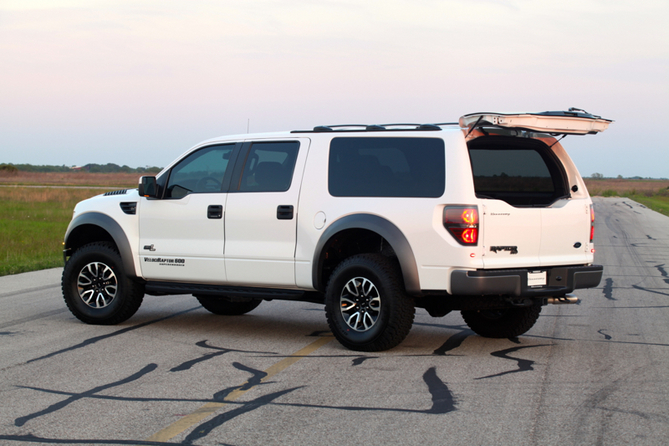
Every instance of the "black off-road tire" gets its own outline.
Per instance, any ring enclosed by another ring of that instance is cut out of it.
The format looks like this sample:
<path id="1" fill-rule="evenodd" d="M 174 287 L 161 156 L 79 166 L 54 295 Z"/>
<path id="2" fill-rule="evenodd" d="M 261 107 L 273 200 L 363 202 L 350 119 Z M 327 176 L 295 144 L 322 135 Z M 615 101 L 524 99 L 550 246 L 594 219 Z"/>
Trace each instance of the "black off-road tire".
<path id="1" fill-rule="evenodd" d="M 262 300 L 258 299 L 252 299 L 248 301 L 233 301 L 224 296 L 210 296 L 194 295 L 203 307 L 212 313 L 218 315 L 241 315 L 249 312 L 259 306 Z"/>
<path id="2" fill-rule="evenodd" d="M 399 267 L 389 259 L 379 254 L 359 254 L 342 261 L 335 269 L 329 281 L 325 295 L 327 321 L 333 334 L 342 345 L 352 350 L 370 352 L 387 350 L 396 346 L 406 338 L 412 326 L 415 312 L 414 301 L 406 295 L 402 282 Z"/>
<path id="3" fill-rule="evenodd" d="M 85 323 L 99 325 L 114 325 L 125 321 L 134 315 L 141 305 L 144 295 L 144 286 L 128 277 L 124 272 L 121 256 L 112 244 L 107 242 L 94 242 L 79 248 L 70 258 L 64 267 L 61 284 L 64 299 L 68 308 L 74 316 Z"/>
<path id="4" fill-rule="evenodd" d="M 542 307 L 538 305 L 533 306 L 503 309 L 497 310 L 485 310 L 463 311 L 461 313 L 463 318 L 469 327 L 476 333 L 481 336 L 491 338 L 511 338 L 519 336 L 531 329 L 537 320 L 541 311 Z"/>

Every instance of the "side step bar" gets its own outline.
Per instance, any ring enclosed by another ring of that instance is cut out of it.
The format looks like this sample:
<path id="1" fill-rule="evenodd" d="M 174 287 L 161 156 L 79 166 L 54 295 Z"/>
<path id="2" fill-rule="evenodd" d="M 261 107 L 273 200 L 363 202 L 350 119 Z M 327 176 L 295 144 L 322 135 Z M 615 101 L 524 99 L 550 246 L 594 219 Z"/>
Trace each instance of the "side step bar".
<path id="1" fill-rule="evenodd" d="M 245 300 L 252 299 L 274 300 L 272 299 L 303 301 L 317 303 L 324 303 L 324 296 L 320 293 L 311 291 L 264 288 L 238 287 L 230 286 L 184 283 L 151 281 L 145 283 L 145 292 L 149 295 L 173 295 L 188 294 L 210 296 L 224 296 L 228 298 Z"/>
<path id="2" fill-rule="evenodd" d="M 566 294 L 565 296 L 555 297 L 549 297 L 545 298 L 546 300 L 546 304 L 558 305 L 571 304 L 580 304 L 581 300 L 576 296 L 572 294 Z"/>

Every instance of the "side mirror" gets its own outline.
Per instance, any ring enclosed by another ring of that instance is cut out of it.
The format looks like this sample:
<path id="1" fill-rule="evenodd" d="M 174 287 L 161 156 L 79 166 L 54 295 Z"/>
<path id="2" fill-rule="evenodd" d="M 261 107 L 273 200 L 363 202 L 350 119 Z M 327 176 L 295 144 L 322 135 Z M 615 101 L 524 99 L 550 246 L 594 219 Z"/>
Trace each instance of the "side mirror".
<path id="1" fill-rule="evenodd" d="M 157 187 L 156 180 L 155 176 L 142 176 L 139 183 L 138 187 L 139 195 L 146 197 L 157 198 Z"/>

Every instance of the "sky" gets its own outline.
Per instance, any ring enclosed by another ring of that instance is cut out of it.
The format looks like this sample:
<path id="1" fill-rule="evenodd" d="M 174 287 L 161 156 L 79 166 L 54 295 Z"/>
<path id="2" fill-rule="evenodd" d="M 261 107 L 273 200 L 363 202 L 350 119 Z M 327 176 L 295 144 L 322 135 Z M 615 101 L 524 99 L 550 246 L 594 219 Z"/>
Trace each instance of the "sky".
<path id="1" fill-rule="evenodd" d="M 669 144 L 662 134 L 669 93 L 669 4 L 667 0 L 369 0 L 221 0 L 157 1 L 141 0 L 0 0 L 0 163 L 73 166 L 91 163 L 162 167 L 200 141 L 222 135 L 301 129 L 330 124 L 409 122 L 455 122 L 463 114 L 483 111 L 536 112 L 576 107 L 614 121 L 606 132 L 592 136 L 569 136 L 562 142 L 584 177 L 597 173 L 607 176 L 669 178 Z"/>

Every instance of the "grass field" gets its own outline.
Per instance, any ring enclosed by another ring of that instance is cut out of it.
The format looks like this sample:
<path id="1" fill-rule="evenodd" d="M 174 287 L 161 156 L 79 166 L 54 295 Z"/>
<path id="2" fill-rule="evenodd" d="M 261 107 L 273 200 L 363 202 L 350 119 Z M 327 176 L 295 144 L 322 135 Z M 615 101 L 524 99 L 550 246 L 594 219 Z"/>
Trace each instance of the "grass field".
<path id="1" fill-rule="evenodd" d="M 62 248 L 62 241 L 75 204 L 84 199 L 105 192 L 105 189 L 71 188 L 0 187 L 0 202 L 2 206 L 0 210 L 0 276 L 61 266 L 63 265 Z"/>
<path id="2" fill-rule="evenodd" d="M 102 186 L 114 188 L 128 187 L 136 188 L 141 175 L 136 173 L 91 173 L 78 171 L 76 172 L 50 172 L 46 173 L 34 172 L 4 172 L 0 171 L 0 185 L 32 185 L 85 186 Z"/>
<path id="3" fill-rule="evenodd" d="M 61 266 L 63 262 L 62 253 L 62 241 L 75 204 L 84 199 L 115 189 L 136 187 L 140 175 L 120 173 L 111 174 L 78 172 L 68 173 L 18 173 L 0 175 L 0 185 L 19 185 L 15 187 L 0 187 L 0 276 Z M 669 216 L 669 181 L 638 180 L 585 179 L 591 195 L 610 196 L 625 196 Z M 44 185 L 52 187 L 27 187 L 30 185 Z M 76 188 L 65 188 L 61 186 L 76 186 Z"/>
<path id="4" fill-rule="evenodd" d="M 607 197 L 616 196 L 627 197 L 669 217 L 669 180 L 638 180 L 616 179 L 585 179 L 588 190 L 592 196 L 603 196 Z"/>

